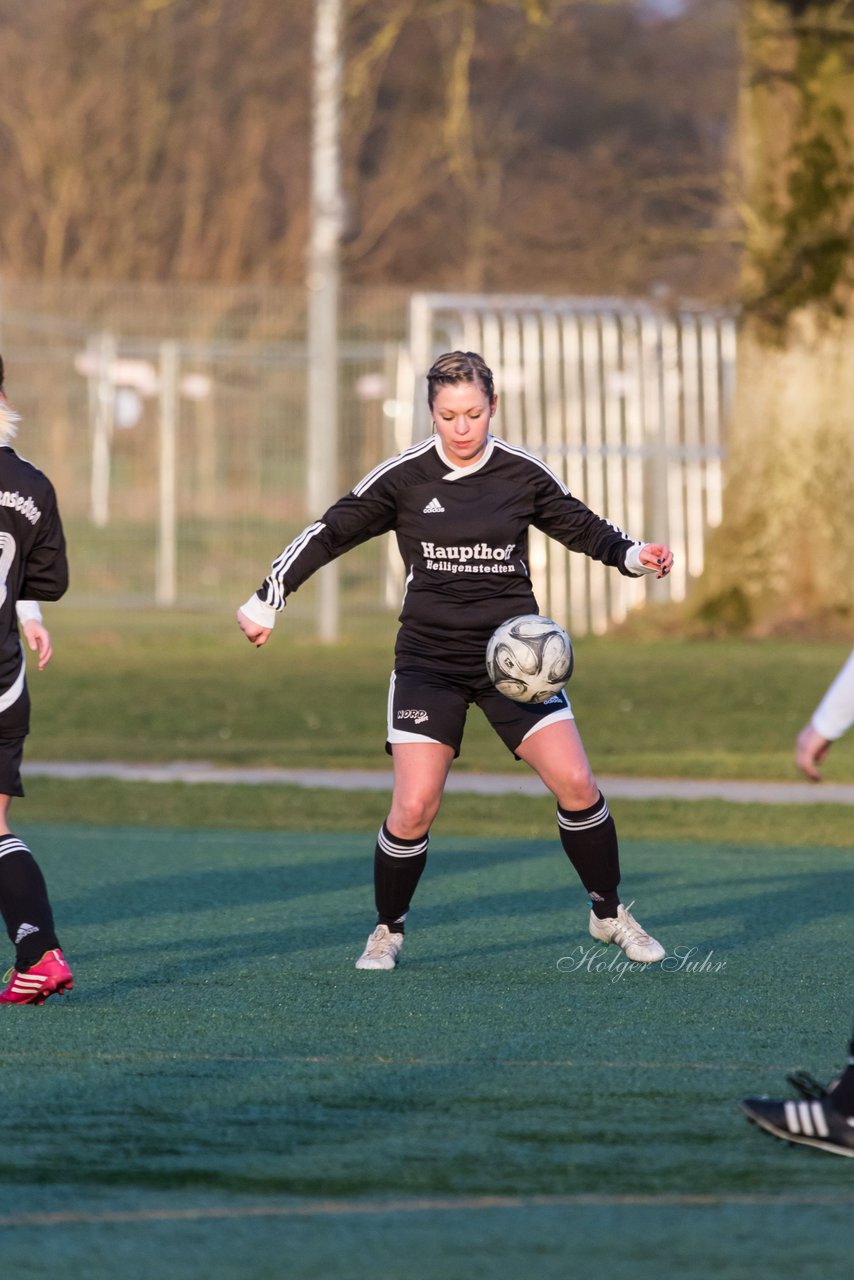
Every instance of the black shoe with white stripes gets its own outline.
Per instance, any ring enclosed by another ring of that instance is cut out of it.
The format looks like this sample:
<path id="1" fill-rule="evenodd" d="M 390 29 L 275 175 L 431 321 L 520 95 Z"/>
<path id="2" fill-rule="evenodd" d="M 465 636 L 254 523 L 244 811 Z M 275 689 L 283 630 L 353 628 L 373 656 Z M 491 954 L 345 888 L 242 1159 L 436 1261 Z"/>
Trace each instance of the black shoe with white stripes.
<path id="1" fill-rule="evenodd" d="M 839 1111 L 833 1106 L 831 1093 L 804 1072 L 789 1076 L 789 1081 L 803 1096 L 798 1100 L 773 1101 L 767 1098 L 745 1098 L 741 1105 L 747 1119 L 775 1137 L 793 1143 L 808 1145 L 842 1156 L 854 1157 L 854 1118 Z"/>

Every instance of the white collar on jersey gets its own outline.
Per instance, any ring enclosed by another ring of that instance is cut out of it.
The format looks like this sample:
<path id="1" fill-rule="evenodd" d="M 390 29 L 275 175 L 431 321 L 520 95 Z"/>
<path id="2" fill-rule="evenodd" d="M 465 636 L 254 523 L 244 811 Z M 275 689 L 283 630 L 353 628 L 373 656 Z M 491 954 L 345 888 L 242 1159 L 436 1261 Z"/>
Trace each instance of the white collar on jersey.
<path id="1" fill-rule="evenodd" d="M 0 445 L 9 445 L 11 441 L 17 434 L 17 425 L 20 421 L 20 414 L 9 405 L 4 396 L 0 392 Z"/>
<path id="2" fill-rule="evenodd" d="M 439 435 L 434 436 L 434 442 L 436 450 L 442 460 L 450 469 L 448 473 L 441 478 L 448 480 L 455 480 L 467 475 L 475 473 L 485 465 L 491 456 L 495 446 L 495 438 L 490 434 L 487 438 L 485 449 L 479 460 L 474 464 L 467 466 L 460 466 L 452 463 L 444 452 Z"/>

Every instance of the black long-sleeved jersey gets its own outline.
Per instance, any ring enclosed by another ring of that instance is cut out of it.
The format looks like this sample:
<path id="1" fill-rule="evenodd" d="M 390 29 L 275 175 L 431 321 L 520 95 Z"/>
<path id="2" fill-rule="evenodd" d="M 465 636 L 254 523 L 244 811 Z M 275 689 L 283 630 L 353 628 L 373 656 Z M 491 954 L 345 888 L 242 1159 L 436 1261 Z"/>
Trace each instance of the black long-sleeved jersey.
<path id="1" fill-rule="evenodd" d="M 23 687 L 23 663 L 15 605 L 22 599 L 45 601 L 57 600 L 65 593 L 68 583 L 68 569 L 65 540 L 54 489 L 47 477 L 7 445 L 0 448 L 0 712 L 17 699 Z"/>
<path id="2" fill-rule="evenodd" d="M 396 657 L 454 662 L 481 658 L 486 641 L 497 625 L 511 616 L 538 612 L 528 565 L 528 530 L 532 525 L 568 547 L 635 577 L 626 566 L 626 554 L 636 543 L 610 522 L 595 514 L 571 493 L 545 463 L 520 447 L 489 436 L 483 456 L 473 465 L 458 468 L 447 460 L 438 437 L 432 437 L 381 463 L 315 522 L 306 527 L 279 556 L 257 595 L 266 604 L 282 609 L 286 598 L 320 567 L 376 535 L 394 530 L 406 570 L 406 583 Z"/>

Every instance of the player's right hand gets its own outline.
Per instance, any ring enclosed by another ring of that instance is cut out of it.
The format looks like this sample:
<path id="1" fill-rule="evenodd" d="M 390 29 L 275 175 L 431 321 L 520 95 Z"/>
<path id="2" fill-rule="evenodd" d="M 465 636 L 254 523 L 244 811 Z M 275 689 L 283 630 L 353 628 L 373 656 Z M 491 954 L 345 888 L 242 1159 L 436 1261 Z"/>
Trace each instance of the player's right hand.
<path id="1" fill-rule="evenodd" d="M 242 609 L 238 609 L 237 616 L 238 624 L 250 642 L 256 647 L 261 647 L 266 643 L 272 632 L 272 628 L 266 628 L 254 622 L 244 613 Z"/>
<path id="2" fill-rule="evenodd" d="M 52 644 L 50 634 L 41 621 L 34 619 L 28 619 L 23 625 L 23 631 L 29 647 L 33 652 L 38 654 L 38 670 L 44 670 L 52 656 Z"/>

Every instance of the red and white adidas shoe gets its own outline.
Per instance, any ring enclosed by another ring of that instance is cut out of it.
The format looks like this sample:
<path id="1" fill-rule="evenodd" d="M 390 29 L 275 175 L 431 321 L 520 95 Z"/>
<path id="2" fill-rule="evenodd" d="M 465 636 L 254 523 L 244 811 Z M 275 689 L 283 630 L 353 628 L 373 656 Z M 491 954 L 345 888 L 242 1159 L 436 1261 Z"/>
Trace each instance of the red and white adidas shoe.
<path id="1" fill-rule="evenodd" d="M 73 975 L 60 949 L 46 951 L 39 961 L 26 970 L 19 972 L 13 968 L 4 975 L 4 981 L 11 979 L 8 986 L 0 994 L 0 1003 L 27 1004 L 41 1004 L 52 994 L 63 994 L 73 988 Z"/>

